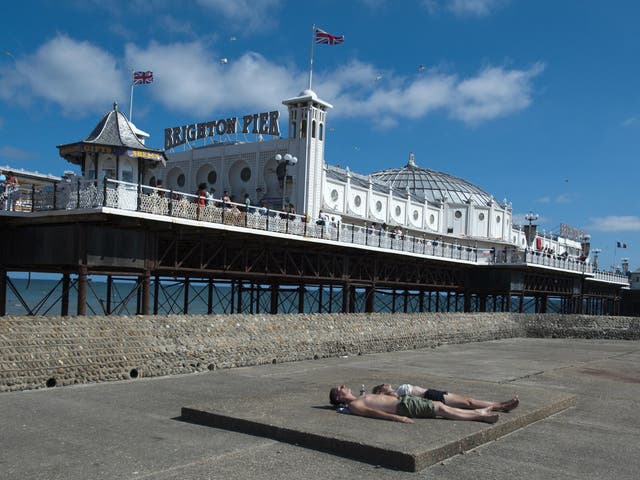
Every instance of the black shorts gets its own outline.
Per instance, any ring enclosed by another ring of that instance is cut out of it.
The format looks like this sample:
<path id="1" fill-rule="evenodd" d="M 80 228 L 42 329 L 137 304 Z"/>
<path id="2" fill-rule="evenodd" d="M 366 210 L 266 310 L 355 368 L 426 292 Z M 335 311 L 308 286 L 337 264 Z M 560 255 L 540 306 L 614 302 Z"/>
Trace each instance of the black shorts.
<path id="1" fill-rule="evenodd" d="M 433 389 L 429 389 L 423 394 L 424 398 L 434 401 L 438 401 L 444 403 L 445 403 L 444 396 L 448 394 L 448 392 L 446 391 L 442 391 Z"/>

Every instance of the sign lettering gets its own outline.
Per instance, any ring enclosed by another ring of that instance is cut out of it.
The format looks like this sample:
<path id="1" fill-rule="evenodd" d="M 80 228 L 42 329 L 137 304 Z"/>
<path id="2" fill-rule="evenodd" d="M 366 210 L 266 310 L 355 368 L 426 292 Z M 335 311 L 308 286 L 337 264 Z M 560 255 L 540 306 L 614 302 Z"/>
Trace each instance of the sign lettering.
<path id="1" fill-rule="evenodd" d="M 229 118 L 168 128 L 164 129 L 165 136 L 164 149 L 167 150 L 186 143 L 191 142 L 208 137 L 219 136 L 230 134 L 234 134 L 238 132 L 238 117 Z M 280 136 L 279 123 L 278 125 L 279 111 L 266 112 L 247 115 L 242 117 L 242 128 L 241 133 L 245 134 L 249 133 L 276 136 Z"/>

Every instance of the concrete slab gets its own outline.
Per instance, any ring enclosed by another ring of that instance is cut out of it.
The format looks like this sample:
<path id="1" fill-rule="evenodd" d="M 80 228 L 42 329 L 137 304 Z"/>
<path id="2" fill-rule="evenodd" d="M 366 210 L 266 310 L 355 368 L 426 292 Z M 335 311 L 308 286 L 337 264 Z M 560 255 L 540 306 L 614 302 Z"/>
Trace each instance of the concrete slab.
<path id="1" fill-rule="evenodd" d="M 521 407 L 507 414 L 501 414 L 498 423 L 491 425 L 475 422 L 450 421 L 441 419 L 421 419 L 410 425 L 336 413 L 328 404 L 328 393 L 331 383 L 301 382 L 292 372 L 282 371 L 282 375 L 272 374 L 267 377 L 251 377 L 251 388 L 248 392 L 246 379 L 226 379 L 223 388 L 216 392 L 216 401 L 183 407 L 181 411 L 181 419 L 194 423 L 273 439 L 373 464 L 406 471 L 418 471 L 456 455 L 473 449 L 575 405 L 576 397 L 570 394 L 532 387 L 518 386 L 517 392 L 521 400 Z M 447 380 L 448 390 L 479 398 L 505 400 L 514 394 L 513 386 L 488 382 L 458 381 Z M 364 381 L 369 387 L 381 382 L 380 377 L 359 378 L 355 371 L 348 372 L 349 368 L 343 368 L 341 373 L 355 391 Z M 404 377 L 401 381 L 434 387 L 443 383 L 442 378 L 422 376 L 418 379 Z M 323 380 L 322 372 L 316 372 L 314 379 Z"/>

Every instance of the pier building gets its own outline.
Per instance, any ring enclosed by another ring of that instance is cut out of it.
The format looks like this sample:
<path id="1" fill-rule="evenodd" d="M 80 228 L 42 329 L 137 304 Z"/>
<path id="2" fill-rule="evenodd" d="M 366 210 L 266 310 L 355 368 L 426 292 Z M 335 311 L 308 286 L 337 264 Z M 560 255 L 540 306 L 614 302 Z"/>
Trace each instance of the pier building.
<path id="1" fill-rule="evenodd" d="M 81 168 L 81 176 L 54 180 L 48 185 L 21 185 L 19 211 L 3 212 L 0 218 L 5 235 L 0 239 L 0 314 L 6 314 L 7 291 L 20 298 L 28 314 L 40 313 L 40 305 L 29 306 L 11 280 L 11 272 L 47 272 L 61 276 L 53 296 L 61 314 L 114 313 L 190 313 L 196 300 L 205 305 L 205 311 L 243 312 L 424 311 L 525 311 L 602 314 L 620 313 L 622 294 L 630 287 L 626 276 L 597 270 L 591 262 L 589 235 L 567 226 L 555 235 L 541 235 L 533 221 L 523 226 L 514 225 L 511 204 L 458 177 L 420 167 L 411 153 L 405 166 L 365 174 L 326 164 L 324 157 L 328 115 L 332 106 L 309 89 L 283 102 L 288 114 L 285 137 L 280 133 L 280 112 L 276 110 L 165 128 L 163 151 L 146 146 L 147 133 L 133 126 L 115 104 L 85 139 L 59 146 L 60 156 Z M 90 277 L 103 276 L 107 285 L 102 295 L 91 290 Z M 114 289 L 125 284 L 127 291 L 115 298 Z M 177 284 L 179 293 L 167 290 L 168 283 Z M 98 308 L 87 299 L 96 296 Z"/>

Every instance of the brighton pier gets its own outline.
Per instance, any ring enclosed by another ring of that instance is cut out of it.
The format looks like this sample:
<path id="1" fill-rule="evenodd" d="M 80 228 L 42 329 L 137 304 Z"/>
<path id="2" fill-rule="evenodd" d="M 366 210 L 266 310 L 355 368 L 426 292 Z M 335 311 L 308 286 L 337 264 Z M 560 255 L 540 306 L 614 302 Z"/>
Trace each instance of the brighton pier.
<path id="1" fill-rule="evenodd" d="M 132 300 L 137 314 L 189 313 L 194 300 L 205 304 L 207 312 L 243 313 L 422 312 L 498 312 L 577 313 L 591 315 L 620 315 L 629 283 L 625 275 L 597 270 L 587 234 L 541 235 L 535 225 L 514 226 L 510 204 L 457 177 L 417 167 L 412 154 L 405 168 L 384 170 L 367 176 L 325 164 L 324 151 L 327 111 L 333 107 L 308 89 L 282 103 L 289 109 L 288 138 L 280 138 L 277 112 L 248 116 L 260 129 L 277 134 L 272 140 L 216 142 L 206 138 L 180 152 L 157 150 L 144 145 L 149 135 L 135 127 L 115 105 L 84 140 L 59 146 L 60 157 L 81 168 L 82 175 L 21 184 L 13 210 L 0 213 L 0 315 L 6 315 L 8 290 L 17 297 L 28 315 L 42 314 L 39 304 L 29 305 L 14 281 L 16 273 L 46 273 L 59 281 L 48 295 L 60 315 L 119 314 Z M 178 143 L 171 128 L 170 148 L 185 140 L 187 129 L 198 139 L 196 123 L 193 128 L 179 128 Z M 89 280 L 97 276 L 106 278 L 104 294 L 96 293 Z M 99 312 L 86 310 L 90 295 L 98 296 Z M 167 293 L 165 284 L 179 284 L 181 293 Z"/>

